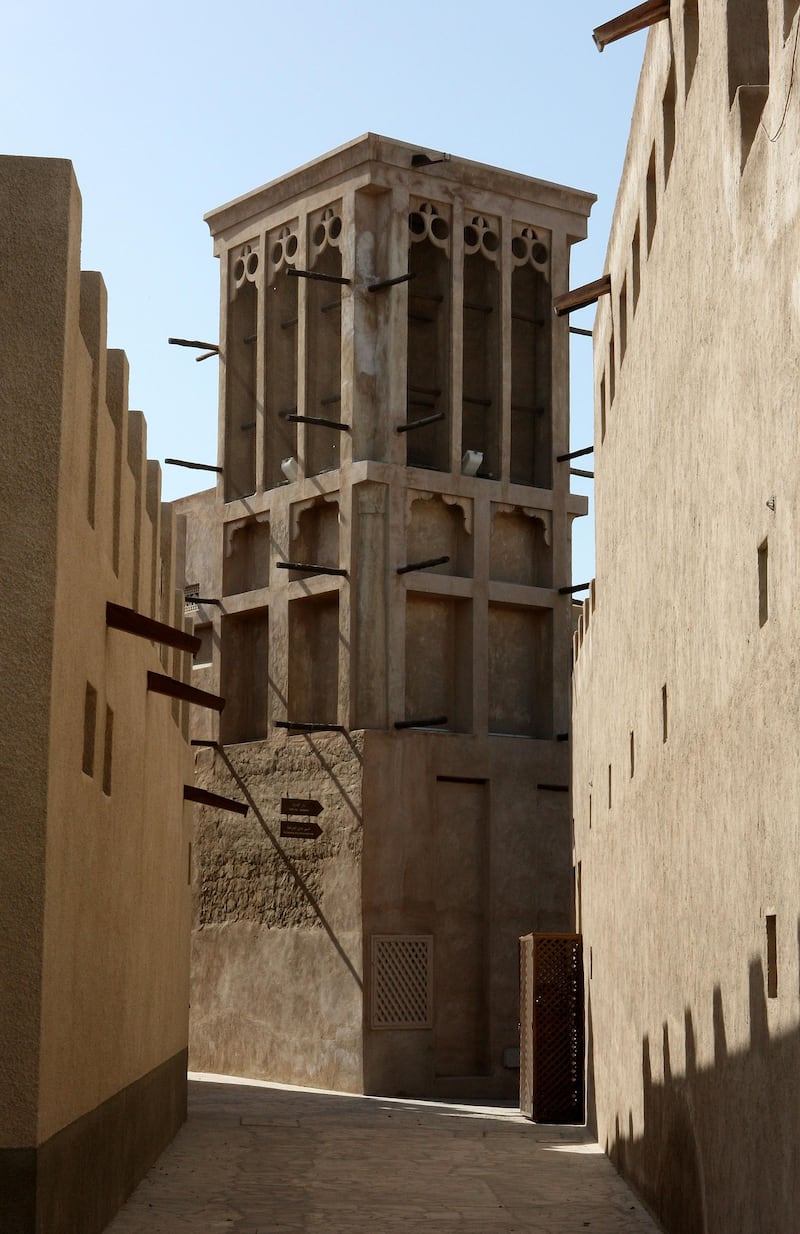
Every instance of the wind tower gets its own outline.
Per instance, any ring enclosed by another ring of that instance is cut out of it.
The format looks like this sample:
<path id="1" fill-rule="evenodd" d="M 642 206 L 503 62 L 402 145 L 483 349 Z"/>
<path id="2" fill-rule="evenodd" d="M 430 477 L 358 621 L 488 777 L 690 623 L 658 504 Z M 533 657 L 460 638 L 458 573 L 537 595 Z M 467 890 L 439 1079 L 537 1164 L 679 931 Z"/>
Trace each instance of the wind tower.
<path id="1" fill-rule="evenodd" d="M 592 195 L 369 134 L 207 216 L 221 267 L 220 477 L 216 490 L 187 499 L 187 599 L 200 595 L 195 624 L 205 643 L 194 671 L 194 683 L 226 697 L 222 716 L 197 715 L 195 737 L 223 744 L 198 753 L 199 780 L 211 790 L 252 800 L 247 820 L 203 810 L 196 839 L 192 1067 L 345 1089 L 431 1095 L 512 1093 L 517 1085 L 518 935 L 571 927 L 571 835 L 568 782 L 571 635 L 570 526 L 587 501 L 569 492 L 568 437 L 568 324 L 552 315 L 552 298 L 568 289 L 569 246 L 585 236 Z"/>

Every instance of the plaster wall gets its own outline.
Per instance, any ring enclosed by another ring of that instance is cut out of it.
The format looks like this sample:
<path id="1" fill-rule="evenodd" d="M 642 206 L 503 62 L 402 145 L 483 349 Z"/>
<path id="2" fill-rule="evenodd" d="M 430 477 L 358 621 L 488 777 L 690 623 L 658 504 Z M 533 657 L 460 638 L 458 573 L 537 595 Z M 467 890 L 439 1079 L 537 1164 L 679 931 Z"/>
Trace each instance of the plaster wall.
<path id="1" fill-rule="evenodd" d="M 567 782 L 569 759 L 567 747 L 549 742 L 412 732 L 400 735 L 367 731 L 365 753 L 363 898 L 367 980 L 364 1047 L 366 1091 L 422 1095 L 464 1095 L 470 1092 L 513 1097 L 519 1082 L 511 1055 L 518 1047 L 518 939 L 525 930 L 558 931 L 569 927 L 571 909 L 568 865 L 569 831 L 564 826 L 563 795 L 538 788 L 539 783 Z M 433 1022 L 430 1028 L 378 1028 L 372 1013 L 375 973 L 369 962 L 372 935 L 419 935 L 433 938 Z"/>
<path id="2" fill-rule="evenodd" d="M 277 1078 L 285 1082 L 362 1092 L 362 924 L 361 920 L 363 733 L 275 737 L 268 741 L 224 747 L 224 753 L 204 751 L 197 753 L 197 784 L 249 803 L 247 817 L 200 808 L 194 850 L 195 860 L 190 1068 Z M 320 802 L 322 834 L 315 840 L 281 837 L 281 797 L 308 797 Z"/>
<path id="3" fill-rule="evenodd" d="M 105 291 L 100 275 L 80 272 L 80 198 L 69 162 L 6 158 L 0 160 L 3 225 L 2 423 L 9 434 L 2 451 L 3 659 L 9 687 L 0 749 L 7 792 L 2 834 L 2 969 L 4 1058 L 0 1081 L 0 1205 L 5 1229 L 98 1231 L 174 1132 L 184 1115 L 188 1003 L 189 813 L 182 799 L 192 766 L 179 708 L 147 691 L 147 670 L 163 670 L 156 645 L 105 626 L 107 600 L 182 627 L 182 608 L 174 591 L 174 535 L 171 509 L 161 506 L 159 467 L 147 462 L 144 418 L 128 409 L 125 353 L 105 350 Z M 76 1166 L 82 1155 L 103 1164 L 93 1185 Z M 170 671 L 184 672 L 184 662 L 170 653 Z"/>
<path id="4" fill-rule="evenodd" d="M 792 1229 L 799 1201 L 793 1147 L 797 1139 L 798 929 L 800 906 L 792 856 L 798 845 L 798 767 L 793 737 L 798 709 L 797 468 L 794 405 L 798 379 L 798 114 L 791 95 L 797 4 L 724 5 L 680 3 L 650 34 L 608 253 L 613 296 L 599 308 L 595 329 L 597 577 L 575 639 L 573 797 L 577 910 L 587 969 L 589 1113 L 609 1154 L 640 1188 L 671 1232 Z M 774 919 L 777 957 L 768 954 L 768 919 Z M 777 994 L 769 991 L 777 962 Z"/>

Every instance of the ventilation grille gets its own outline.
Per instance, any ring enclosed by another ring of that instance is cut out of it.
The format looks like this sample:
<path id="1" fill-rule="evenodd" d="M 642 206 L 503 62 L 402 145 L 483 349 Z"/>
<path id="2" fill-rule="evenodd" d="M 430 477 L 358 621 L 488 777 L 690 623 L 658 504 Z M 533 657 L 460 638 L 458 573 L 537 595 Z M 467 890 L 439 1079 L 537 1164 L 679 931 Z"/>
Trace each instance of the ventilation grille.
<path id="1" fill-rule="evenodd" d="M 431 1029 L 432 1019 L 433 936 L 429 935 L 373 935 L 372 940 L 372 1001 L 371 1028 L 376 1029 Z"/>

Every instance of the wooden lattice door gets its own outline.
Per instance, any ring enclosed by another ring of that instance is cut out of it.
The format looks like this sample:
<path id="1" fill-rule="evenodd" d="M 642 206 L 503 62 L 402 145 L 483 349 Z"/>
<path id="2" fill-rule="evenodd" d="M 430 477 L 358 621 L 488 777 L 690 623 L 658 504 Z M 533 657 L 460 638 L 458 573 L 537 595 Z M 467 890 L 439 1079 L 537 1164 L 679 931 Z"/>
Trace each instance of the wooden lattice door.
<path id="1" fill-rule="evenodd" d="M 573 934 L 535 934 L 528 939 L 527 991 L 523 1006 L 522 1032 L 529 1033 L 528 1073 L 525 1078 L 530 1096 L 526 1102 L 535 1121 L 549 1123 L 582 1123 L 584 1119 L 584 1031 L 582 953 L 581 936 Z"/>

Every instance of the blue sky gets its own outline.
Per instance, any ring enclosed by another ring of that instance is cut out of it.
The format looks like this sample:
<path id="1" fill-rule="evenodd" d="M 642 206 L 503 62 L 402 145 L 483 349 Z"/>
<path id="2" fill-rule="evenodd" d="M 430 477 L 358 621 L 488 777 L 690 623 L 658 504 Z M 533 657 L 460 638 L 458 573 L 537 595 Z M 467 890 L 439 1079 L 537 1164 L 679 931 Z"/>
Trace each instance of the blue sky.
<path id="1" fill-rule="evenodd" d="M 131 365 L 131 405 L 146 412 L 150 457 L 181 456 L 216 461 L 217 362 L 195 363 L 191 352 L 166 345 L 168 335 L 217 338 L 218 271 L 203 213 L 369 130 L 597 193 L 588 240 L 573 249 L 572 286 L 600 276 L 646 36 L 636 35 L 597 53 L 590 30 L 630 6 L 627 0 L 511 0 L 498 7 L 467 1 L 389 5 L 352 0 L 285 5 L 245 0 L 237 4 L 124 2 L 27 3 L 11 0 L 0 48 L 0 109 L 5 153 L 71 158 L 83 196 L 83 268 L 102 270 L 109 291 L 109 345 L 126 349 Z M 572 336 L 572 438 L 575 449 L 592 442 L 591 340 Z M 593 574 L 592 528 L 586 518 L 575 525 L 574 577 L 583 582 Z M 164 496 L 169 499 L 197 488 L 198 474 L 165 467 Z M 573 317 L 573 324 L 591 326 L 593 309 Z M 591 481 L 573 480 L 574 490 L 591 493 Z"/>

